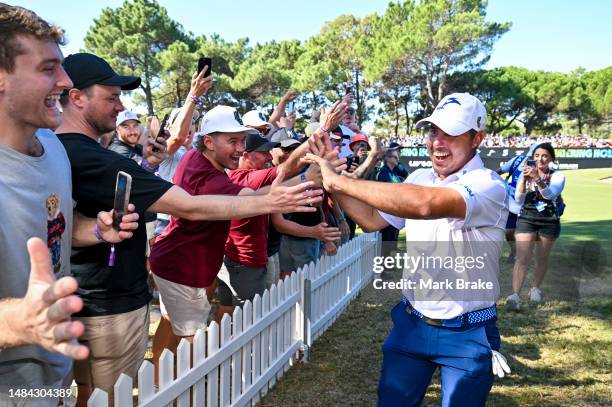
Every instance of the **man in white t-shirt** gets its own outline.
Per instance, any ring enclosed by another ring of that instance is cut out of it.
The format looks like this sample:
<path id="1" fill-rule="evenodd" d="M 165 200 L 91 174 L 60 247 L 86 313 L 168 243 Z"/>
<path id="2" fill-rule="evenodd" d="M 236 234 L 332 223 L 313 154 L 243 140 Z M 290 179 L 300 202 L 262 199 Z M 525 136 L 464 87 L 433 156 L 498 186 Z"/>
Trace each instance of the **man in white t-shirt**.
<path id="1" fill-rule="evenodd" d="M 407 254 L 394 259 L 404 270 L 403 300 L 392 310 L 394 326 L 383 347 L 384 357 L 379 388 L 379 406 L 419 405 L 422 401 L 434 371 L 440 367 L 442 387 L 442 406 L 484 406 L 495 375 L 503 376 L 503 370 L 509 371 L 504 358 L 499 353 L 499 334 L 495 324 L 496 316 L 495 301 L 499 294 L 497 278 L 507 215 L 506 192 L 503 180 L 495 173 L 485 168 L 477 150 L 485 135 L 486 110 L 478 99 L 466 93 L 454 93 L 443 98 L 431 115 L 417 123 L 417 127 L 430 126 L 427 145 L 433 169 L 420 169 L 411 174 L 403 184 L 381 183 L 353 179 L 336 174 L 325 161 L 309 156 L 309 160 L 321 165 L 326 190 L 336 194 L 344 210 L 366 231 L 374 231 L 392 225 L 400 229 L 406 226 Z M 330 148 L 325 139 L 318 148 Z M 374 266 L 383 265 L 375 260 Z"/>

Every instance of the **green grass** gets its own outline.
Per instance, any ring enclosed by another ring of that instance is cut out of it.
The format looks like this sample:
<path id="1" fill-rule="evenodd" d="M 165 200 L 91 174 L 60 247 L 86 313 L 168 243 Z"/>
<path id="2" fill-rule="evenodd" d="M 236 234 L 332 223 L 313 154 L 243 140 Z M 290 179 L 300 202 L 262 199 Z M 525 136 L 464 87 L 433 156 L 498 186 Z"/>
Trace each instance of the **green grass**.
<path id="1" fill-rule="evenodd" d="M 508 359 L 513 374 L 503 379 L 496 379 L 488 401 L 489 406 L 609 406 L 612 394 L 612 312 L 610 258 L 612 242 L 612 185 L 599 180 L 612 176 L 611 169 L 564 171 L 567 181 L 563 196 L 568 206 L 562 220 L 562 234 L 551 260 L 550 270 L 543 287 L 547 302 L 539 306 L 529 306 L 521 313 L 506 313 L 502 300 L 498 302 L 499 314 L 498 326 L 502 335 L 502 352 Z M 381 347 L 391 327 L 389 312 L 400 298 L 398 293 L 376 290 L 369 286 L 364 290 L 330 329 L 313 344 L 310 363 L 292 368 L 261 402 L 261 406 L 297 407 L 340 406 L 374 406 L 382 358 Z M 500 275 L 502 298 L 510 292 L 512 265 L 502 261 Z M 439 378 L 435 375 L 424 402 L 424 406 L 438 406 L 440 402 Z M 400 279 L 400 271 L 383 273 L 384 278 L 394 280 Z M 528 275 L 527 284 L 532 280 Z"/>
<path id="2" fill-rule="evenodd" d="M 612 240 L 612 183 L 601 181 L 612 176 L 612 169 L 589 169 L 587 170 L 564 171 L 566 178 L 566 186 L 562 194 L 567 206 L 562 219 L 562 239 L 571 240 Z"/>

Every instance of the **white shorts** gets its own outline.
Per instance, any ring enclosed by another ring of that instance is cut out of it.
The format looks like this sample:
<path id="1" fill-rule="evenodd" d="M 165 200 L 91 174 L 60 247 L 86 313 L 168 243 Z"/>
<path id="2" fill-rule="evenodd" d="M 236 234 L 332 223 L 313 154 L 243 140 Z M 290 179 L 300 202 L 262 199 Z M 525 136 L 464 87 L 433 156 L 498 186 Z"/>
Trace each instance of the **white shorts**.
<path id="1" fill-rule="evenodd" d="M 153 274 L 154 281 L 160 294 L 160 307 L 162 315 L 169 319 L 174 334 L 178 336 L 194 336 L 197 330 L 206 326 L 211 307 L 207 297 L 205 288 L 198 288 L 171 282 Z"/>

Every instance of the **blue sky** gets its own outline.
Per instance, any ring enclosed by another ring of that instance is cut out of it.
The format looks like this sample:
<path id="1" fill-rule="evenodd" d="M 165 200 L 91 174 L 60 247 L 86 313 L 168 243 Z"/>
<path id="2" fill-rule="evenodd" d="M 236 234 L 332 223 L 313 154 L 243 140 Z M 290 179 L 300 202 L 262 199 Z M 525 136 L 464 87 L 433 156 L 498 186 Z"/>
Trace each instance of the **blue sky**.
<path id="1" fill-rule="evenodd" d="M 496 43 L 488 67 L 513 65 L 542 70 L 568 72 L 580 66 L 590 71 L 612 65 L 612 25 L 609 20 L 612 15 L 612 1 L 588 0 L 575 1 L 565 0 L 489 0 L 487 20 L 502 22 L 513 21 L 512 29 Z M 224 39 L 233 40 L 242 37 L 249 37 L 252 43 L 296 38 L 303 40 L 318 32 L 325 21 L 333 20 L 337 15 L 349 13 L 361 17 L 374 12 L 381 14 L 389 1 L 377 0 L 307 0 L 298 2 L 270 0 L 228 0 L 222 1 L 200 0 L 158 0 L 160 4 L 167 8 L 170 17 L 181 23 L 186 30 L 199 34 L 219 33 Z M 70 42 L 64 49 L 65 55 L 78 51 L 83 45 L 83 39 L 94 18 L 98 17 L 102 8 L 120 6 L 124 1 L 116 0 L 54 0 L 16 1 L 8 0 L 9 4 L 17 4 L 33 10 L 44 18 L 65 28 Z"/>

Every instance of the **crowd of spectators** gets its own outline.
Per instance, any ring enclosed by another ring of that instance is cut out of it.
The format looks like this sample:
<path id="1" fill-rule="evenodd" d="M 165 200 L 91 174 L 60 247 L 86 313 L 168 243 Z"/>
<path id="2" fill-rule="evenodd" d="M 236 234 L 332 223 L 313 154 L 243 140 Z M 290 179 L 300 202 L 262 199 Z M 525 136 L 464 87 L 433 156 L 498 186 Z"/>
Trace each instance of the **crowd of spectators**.
<path id="1" fill-rule="evenodd" d="M 182 337 L 191 340 L 196 330 L 227 313 L 307 263 L 317 261 L 322 254 L 335 255 L 339 246 L 355 235 L 355 225 L 346 216 L 334 195 L 323 193 L 320 167 L 302 161 L 314 140 L 327 139 L 330 147 L 319 155 L 348 177 L 365 179 L 377 176 L 385 150 L 376 138 L 367 136 L 359 127 L 351 93 L 314 116 L 305 136 L 295 131 L 296 115 L 289 106 L 299 94 L 288 89 L 269 118 L 261 111 L 239 112 L 231 106 L 205 106 L 202 98 L 214 84 L 208 68 L 194 72 L 185 104 L 169 113 L 167 121 L 154 116 L 143 117 L 125 109 L 121 100 L 122 91 L 136 90 L 141 81 L 139 77 L 118 75 L 105 59 L 85 52 L 63 57 L 58 46 L 63 43 L 63 30 L 49 24 L 29 10 L 0 3 L 4 58 L 0 67 L 0 122 L 6 131 L 0 139 L 0 152 L 5 163 L 0 179 L 4 196 L 12 196 L 13 209 L 4 208 L 0 235 L 12 237 L 1 241 L 2 265 L 0 324 L 7 331 L 0 338 L 0 385 L 62 387 L 74 379 L 78 386 L 78 405 L 84 405 L 95 387 L 106 391 L 112 400 L 114 384 L 122 372 L 134 378 L 147 350 L 151 300 L 159 294 L 162 316 L 152 347 L 155 363 L 164 347 L 174 350 Z M 47 242 L 52 268 L 32 266 L 31 275 L 43 274 L 48 293 L 33 295 L 28 258 L 46 263 L 42 242 L 25 244 L 32 235 Z M 114 222 L 117 174 L 124 173 L 132 182 L 127 214 Z M 33 325 L 28 318 L 50 318 L 33 331 L 13 322 L 15 311 L 23 308 L 24 301 L 42 303 L 33 309 L 40 314 L 22 316 L 24 326 Z"/>
<path id="2" fill-rule="evenodd" d="M 574 136 L 557 133 L 551 136 L 529 136 L 525 135 L 509 136 L 495 135 L 487 134 L 481 146 L 491 148 L 527 148 L 534 144 L 549 143 L 555 148 L 605 148 L 612 147 L 612 139 L 598 138 L 590 137 L 586 135 L 580 135 Z M 391 138 L 389 142 L 396 142 L 405 147 L 412 147 L 425 146 L 426 140 L 426 134 L 405 137 Z"/>

